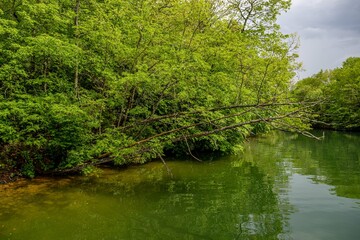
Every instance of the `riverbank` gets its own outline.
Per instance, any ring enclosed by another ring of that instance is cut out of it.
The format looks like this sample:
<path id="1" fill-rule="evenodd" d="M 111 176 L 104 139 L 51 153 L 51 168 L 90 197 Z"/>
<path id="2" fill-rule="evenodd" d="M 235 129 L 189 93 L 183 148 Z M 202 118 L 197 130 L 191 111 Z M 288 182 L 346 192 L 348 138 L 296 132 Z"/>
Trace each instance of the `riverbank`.
<path id="1" fill-rule="evenodd" d="M 15 170 L 11 171 L 7 170 L 0 170 L 0 184 L 7 184 L 16 181 L 21 178 L 22 178 L 19 172 Z"/>
<path id="2" fill-rule="evenodd" d="M 113 163 L 109 162 L 95 167 L 96 169 L 92 168 L 80 170 L 82 169 L 80 168 L 76 171 L 56 173 L 50 174 L 43 174 L 35 175 L 34 178 L 43 177 L 50 177 L 50 178 L 58 176 L 64 176 L 62 177 L 70 176 L 92 174 L 97 175 L 97 168 L 101 169 L 106 168 L 115 168 L 117 169 L 122 168 L 126 168 L 127 166 L 142 165 L 153 161 L 147 161 L 142 163 L 127 163 L 120 165 L 114 165 Z M 0 185 L 7 184 L 23 179 L 34 179 L 23 175 L 21 169 L 9 168 L 6 168 L 3 164 L 0 170 Z M 182 159 L 186 159 L 186 157 L 189 157 L 195 161 L 201 161 L 202 158 L 206 158 L 210 157 L 211 159 L 215 156 L 220 157 L 222 154 L 219 152 L 213 151 L 208 152 L 203 152 L 199 153 L 191 152 L 180 157 Z M 250 134 L 246 140 L 259 138 L 263 137 L 268 134 L 264 134 L 252 135 Z M 157 161 L 164 163 L 166 169 L 167 167 L 164 159 L 157 158 L 152 160 Z M 175 156 L 170 153 L 171 156 L 166 156 L 171 159 Z M 201 155 L 200 159 L 195 156 Z"/>

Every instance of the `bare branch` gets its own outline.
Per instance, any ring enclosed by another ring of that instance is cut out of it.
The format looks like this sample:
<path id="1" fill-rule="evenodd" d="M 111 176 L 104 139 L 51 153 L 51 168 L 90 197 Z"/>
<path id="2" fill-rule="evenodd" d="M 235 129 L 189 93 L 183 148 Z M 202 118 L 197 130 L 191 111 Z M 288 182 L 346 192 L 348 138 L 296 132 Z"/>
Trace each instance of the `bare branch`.
<path id="1" fill-rule="evenodd" d="M 246 104 L 242 104 L 226 106 L 216 107 L 216 108 L 193 111 L 183 112 L 179 112 L 170 114 L 147 119 L 140 121 L 134 123 L 121 128 L 122 129 L 127 129 L 131 128 L 136 127 L 139 125 L 146 124 L 153 122 L 156 122 L 161 120 L 168 119 L 183 117 L 187 117 L 187 116 L 195 114 L 199 114 L 207 112 L 214 112 L 218 111 L 235 109 L 246 108 L 262 107 L 281 106 L 290 106 L 315 104 L 316 105 L 322 103 L 319 101 L 315 101 L 317 102 L 297 102 L 277 103 L 273 102 L 267 103 Z"/>
<path id="2" fill-rule="evenodd" d="M 166 168 L 168 175 L 172 176 L 170 177 L 173 178 L 173 174 L 171 170 L 168 166 L 165 161 L 161 155 L 162 154 L 158 154 L 158 156 Z"/>
<path id="3" fill-rule="evenodd" d="M 320 102 L 309 102 L 307 103 L 270 103 L 247 105 L 236 105 L 209 109 L 207 112 L 240 108 L 249 108 L 239 113 L 229 114 L 212 120 L 209 122 L 216 122 L 225 119 L 229 119 L 244 115 L 245 114 L 250 112 L 256 115 L 257 118 L 241 122 L 235 124 L 218 127 L 212 130 L 198 133 L 185 135 L 183 132 L 181 137 L 172 136 L 172 138 L 165 140 L 173 143 L 181 141 L 185 141 L 190 154 L 195 160 L 202 161 L 191 153 L 190 147 L 188 143 L 188 139 L 198 138 L 218 133 L 224 131 L 231 130 L 242 127 L 247 127 L 248 125 L 252 125 L 263 122 L 264 123 L 269 124 L 276 129 L 282 129 L 277 126 L 284 126 L 283 131 L 286 127 L 305 136 L 321 140 L 321 137 L 317 137 L 312 134 L 297 127 L 289 124 L 281 120 L 289 118 L 303 118 L 302 113 L 307 109 L 319 103 Z M 155 139 L 167 136 L 171 134 L 181 132 L 187 129 L 202 125 L 209 124 L 208 122 L 203 121 L 162 132 L 125 146 L 118 149 L 119 151 L 141 145 L 151 141 Z M 78 171 L 90 165 L 97 165 L 113 161 L 112 152 L 108 152 L 71 169 L 61 170 L 58 169 L 52 172 L 61 173 Z M 151 119 L 143 120 L 143 124 L 158 120 L 159 121 L 166 118 L 177 117 L 182 114 L 184 116 L 192 112 L 184 112 L 180 113 L 172 114 Z M 301 106 L 303 107 L 298 107 L 294 110 L 285 114 L 281 114 L 271 107 L 275 107 L 278 106 Z M 276 116 L 268 117 L 262 117 L 257 111 L 258 109 L 275 112 Z M 195 111 L 191 113 L 202 113 L 206 111 Z"/>
<path id="4" fill-rule="evenodd" d="M 200 162 L 202 162 L 202 160 L 194 156 L 191 151 L 190 147 L 187 140 L 186 136 L 184 136 L 184 139 L 188 149 L 189 154 L 196 160 Z"/>

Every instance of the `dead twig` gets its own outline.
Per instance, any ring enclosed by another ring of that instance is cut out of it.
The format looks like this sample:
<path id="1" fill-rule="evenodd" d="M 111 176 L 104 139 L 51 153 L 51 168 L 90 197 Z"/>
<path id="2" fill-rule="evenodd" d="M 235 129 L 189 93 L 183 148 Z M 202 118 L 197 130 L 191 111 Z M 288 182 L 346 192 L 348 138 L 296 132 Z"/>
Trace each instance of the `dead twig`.
<path id="1" fill-rule="evenodd" d="M 158 155 L 160 159 L 164 165 L 167 171 L 168 175 L 172 176 L 170 177 L 173 178 L 173 174 L 171 170 L 168 166 L 167 164 L 161 155 L 162 154 L 158 154 Z"/>

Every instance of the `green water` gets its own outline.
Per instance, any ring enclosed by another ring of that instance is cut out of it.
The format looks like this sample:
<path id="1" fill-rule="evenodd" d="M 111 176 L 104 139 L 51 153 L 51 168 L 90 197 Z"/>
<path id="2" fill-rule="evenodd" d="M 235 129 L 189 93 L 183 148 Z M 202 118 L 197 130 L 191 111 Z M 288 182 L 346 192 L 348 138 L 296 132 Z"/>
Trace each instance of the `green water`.
<path id="1" fill-rule="evenodd" d="M 325 141 L 317 141 L 293 134 L 275 133 L 265 137 L 250 140 L 246 145 L 244 154 L 219 158 L 208 156 L 203 163 L 195 161 L 168 161 L 169 173 L 162 163 L 156 162 L 140 166 L 134 166 L 119 170 L 104 169 L 98 177 L 73 177 L 58 179 L 37 178 L 31 181 L 24 181 L 0 187 L 0 239 L 146 239 L 309 239 L 360 239 L 360 134 L 325 132 Z"/>

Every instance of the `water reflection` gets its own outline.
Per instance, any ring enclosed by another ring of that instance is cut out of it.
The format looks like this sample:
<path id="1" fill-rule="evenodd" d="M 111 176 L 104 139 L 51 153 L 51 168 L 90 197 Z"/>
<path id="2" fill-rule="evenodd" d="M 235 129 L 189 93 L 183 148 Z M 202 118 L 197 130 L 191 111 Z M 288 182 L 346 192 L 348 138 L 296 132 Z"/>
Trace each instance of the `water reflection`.
<path id="1" fill-rule="evenodd" d="M 168 165 L 172 171 L 172 177 L 168 174 L 166 168 L 160 163 L 156 162 L 141 166 L 135 166 L 122 170 L 104 169 L 100 177 L 75 177 L 63 179 L 49 179 L 41 178 L 0 187 L 1 200 L 0 211 L 0 239 L 306 239 L 331 239 L 320 237 L 329 232 L 334 236 L 348 236 L 333 234 L 335 221 L 326 228 L 310 223 L 312 218 L 324 223 L 335 216 L 347 224 L 342 229 L 351 233 L 349 239 L 356 239 L 360 235 L 356 228 L 347 223 L 360 221 L 360 209 L 354 210 L 353 201 L 344 201 L 328 194 L 330 190 L 339 196 L 359 199 L 359 135 L 327 132 L 325 140 L 320 142 L 292 134 L 275 133 L 267 137 L 251 140 L 242 155 L 224 157 L 217 160 L 201 163 L 190 161 L 169 161 Z M 332 213 L 337 208 L 336 214 Z"/>
<path id="2" fill-rule="evenodd" d="M 274 158 L 281 159 L 282 170 L 289 174 L 288 182 L 289 187 L 285 193 L 294 211 L 289 216 L 290 236 L 294 239 L 335 239 L 360 239 L 360 231 L 358 227 L 360 220 L 359 188 L 360 184 L 359 179 L 360 174 L 359 163 L 360 147 L 359 149 L 360 137 L 359 133 L 352 133 L 326 132 L 324 141 L 318 141 L 294 134 L 277 133 L 268 138 L 261 139 L 250 144 L 251 150 L 245 153 L 251 156 L 258 155 L 257 159 L 265 154 L 265 158 L 270 159 Z M 272 172 L 270 167 L 266 172 Z M 314 133 L 322 136 L 321 133 Z"/>
<path id="3" fill-rule="evenodd" d="M 105 170 L 106 174 L 99 178 L 80 178 L 63 181 L 59 179 L 57 184 L 34 182 L 20 188 L 21 191 L 6 189 L 5 202 L 14 204 L 3 204 L 0 212 L 7 212 L 12 216 L 0 219 L 5 236 L 14 239 L 64 239 L 92 239 L 96 237 L 108 239 L 252 239 L 264 238 L 269 239 L 276 239 L 285 234 L 286 219 L 284 209 L 280 207 L 280 201 L 278 195 L 274 190 L 275 180 L 253 163 L 234 158 L 200 164 L 192 162 L 168 162 L 169 167 L 173 170 L 173 178 L 167 175 L 166 171 L 160 163 L 152 163 L 145 166 L 133 167 L 124 171 Z M 51 232 L 61 232 L 60 236 Z"/>
<path id="4" fill-rule="evenodd" d="M 310 176 L 313 182 L 318 183 L 322 183 L 333 186 L 332 190 L 335 195 L 349 198 L 360 199 L 360 133 L 346 133 L 331 131 L 327 131 L 324 140 L 320 141 L 313 140 L 300 135 L 293 135 L 292 140 L 287 142 L 285 133 L 277 133 L 276 136 L 277 139 L 276 144 L 278 150 L 283 156 L 288 154 L 292 170 L 293 171 L 300 174 Z M 313 133 L 321 136 L 324 133 L 319 131 Z"/>

